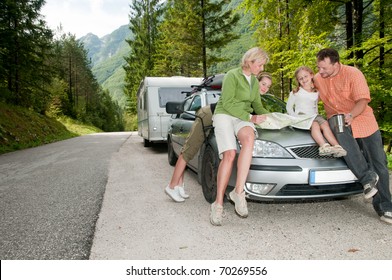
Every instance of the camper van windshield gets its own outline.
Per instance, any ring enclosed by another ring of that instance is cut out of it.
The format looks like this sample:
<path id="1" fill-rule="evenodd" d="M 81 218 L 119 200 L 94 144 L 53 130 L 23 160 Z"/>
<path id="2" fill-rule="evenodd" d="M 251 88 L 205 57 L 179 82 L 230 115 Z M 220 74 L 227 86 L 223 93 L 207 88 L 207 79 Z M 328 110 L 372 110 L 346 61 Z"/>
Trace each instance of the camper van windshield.
<path id="1" fill-rule="evenodd" d="M 161 108 L 165 107 L 167 102 L 180 102 L 184 100 L 186 96 L 186 93 L 181 93 L 183 92 L 187 92 L 191 91 L 191 87 L 185 87 L 183 88 L 159 88 L 158 92 L 159 96 L 159 104 Z"/>

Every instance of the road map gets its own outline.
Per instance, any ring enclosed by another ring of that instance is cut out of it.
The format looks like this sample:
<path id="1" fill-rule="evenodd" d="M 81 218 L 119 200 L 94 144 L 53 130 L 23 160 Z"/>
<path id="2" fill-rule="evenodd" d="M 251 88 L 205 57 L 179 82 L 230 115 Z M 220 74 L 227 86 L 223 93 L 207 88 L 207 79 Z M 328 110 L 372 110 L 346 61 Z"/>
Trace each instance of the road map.
<path id="1" fill-rule="evenodd" d="M 302 129 L 309 130 L 313 121 L 317 115 L 308 115 L 292 116 L 287 114 L 275 112 L 273 113 L 266 114 L 267 118 L 265 121 L 257 125 L 258 126 L 263 129 L 270 129 L 272 130 L 277 129 L 281 129 L 285 127 L 290 126 L 300 129 Z"/>

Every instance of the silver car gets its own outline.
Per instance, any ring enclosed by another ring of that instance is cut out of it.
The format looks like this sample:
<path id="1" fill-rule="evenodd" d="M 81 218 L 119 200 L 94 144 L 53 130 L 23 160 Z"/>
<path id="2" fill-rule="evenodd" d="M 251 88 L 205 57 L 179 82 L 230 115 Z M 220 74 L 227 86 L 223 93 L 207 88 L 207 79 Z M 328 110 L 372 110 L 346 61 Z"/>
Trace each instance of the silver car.
<path id="1" fill-rule="evenodd" d="M 246 197 L 253 200 L 266 201 L 310 200 L 344 197 L 362 193 L 363 189 L 352 172 L 348 168 L 343 159 L 323 156 L 319 156 L 318 147 L 308 131 L 289 127 L 278 130 L 272 130 L 258 129 L 258 137 L 255 141 L 252 161 L 245 187 Z M 220 89 L 211 87 L 207 85 L 199 87 L 180 104 L 171 103 L 166 106 L 167 112 L 173 114 L 169 122 L 167 139 L 168 147 L 168 160 L 171 165 L 175 165 L 177 158 L 195 119 L 195 111 L 201 107 L 218 101 L 220 94 Z M 201 185 L 205 199 L 209 202 L 215 201 L 217 186 L 217 173 L 219 162 L 218 151 L 213 128 L 206 128 L 206 138 L 198 154 L 188 163 L 188 167 L 198 174 L 198 180 Z M 263 103 L 270 112 L 285 112 L 285 103 L 272 95 L 267 95 L 262 96 Z M 228 192 L 235 186 L 236 162 L 234 166 L 227 190 Z M 241 147 L 237 145 L 237 156 Z"/>

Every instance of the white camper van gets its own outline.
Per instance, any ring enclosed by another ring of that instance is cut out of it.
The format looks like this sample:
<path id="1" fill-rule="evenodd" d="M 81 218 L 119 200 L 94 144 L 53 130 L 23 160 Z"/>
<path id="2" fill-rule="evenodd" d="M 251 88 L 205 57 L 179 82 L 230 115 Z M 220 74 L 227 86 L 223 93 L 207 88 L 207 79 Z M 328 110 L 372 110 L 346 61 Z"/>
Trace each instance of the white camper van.
<path id="1" fill-rule="evenodd" d="M 170 115 L 166 113 L 166 103 L 169 101 L 183 101 L 186 96 L 186 92 L 191 92 L 191 86 L 198 85 L 202 82 L 202 78 L 182 77 L 145 77 L 141 83 L 137 94 L 138 130 L 138 134 L 144 138 L 144 146 L 147 147 L 152 143 L 157 142 L 166 142 L 167 138 L 167 132 Z"/>

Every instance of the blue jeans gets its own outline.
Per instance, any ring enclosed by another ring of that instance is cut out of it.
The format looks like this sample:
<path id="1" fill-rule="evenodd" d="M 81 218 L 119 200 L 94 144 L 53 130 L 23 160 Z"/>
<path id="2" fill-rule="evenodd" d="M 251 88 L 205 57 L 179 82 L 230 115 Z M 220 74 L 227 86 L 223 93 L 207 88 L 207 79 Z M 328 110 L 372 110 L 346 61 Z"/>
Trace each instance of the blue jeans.
<path id="1" fill-rule="evenodd" d="M 379 181 L 377 186 L 378 192 L 373 198 L 373 206 L 378 215 L 381 216 L 388 211 L 392 211 L 391 192 L 389 186 L 389 174 L 386 155 L 384 150 L 380 131 L 378 130 L 370 136 L 363 138 L 353 138 L 351 127 L 345 127 L 343 133 L 337 133 L 333 123 L 329 119 L 329 123 L 334 134 L 340 145 L 348 152 L 344 159 L 350 169 L 358 179 L 361 184 L 364 185 L 374 180 L 376 173 L 379 175 Z"/>

